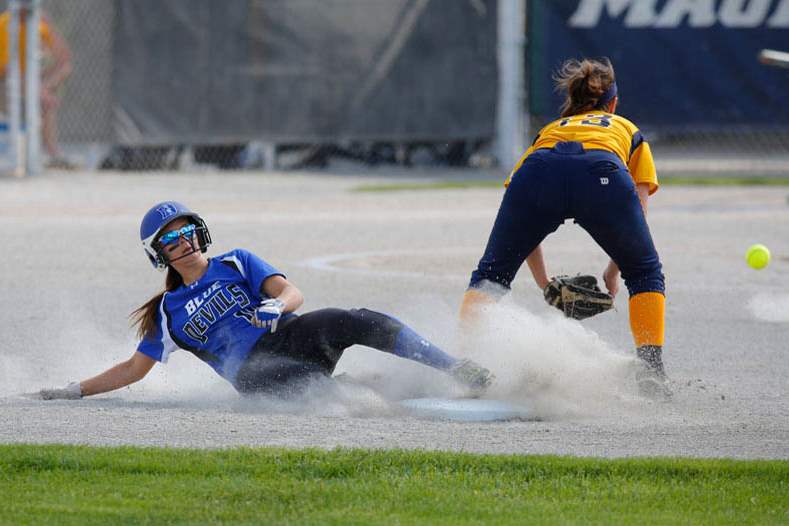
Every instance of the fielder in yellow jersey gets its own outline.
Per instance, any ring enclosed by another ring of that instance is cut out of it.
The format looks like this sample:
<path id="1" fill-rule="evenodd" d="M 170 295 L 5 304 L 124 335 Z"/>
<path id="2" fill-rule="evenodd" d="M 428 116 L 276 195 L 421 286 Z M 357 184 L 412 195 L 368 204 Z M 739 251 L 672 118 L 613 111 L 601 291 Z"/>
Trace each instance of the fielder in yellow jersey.
<path id="1" fill-rule="evenodd" d="M 542 241 L 570 217 L 590 234 L 611 259 L 603 273 L 603 280 L 611 297 L 618 293 L 620 272 L 629 292 L 630 325 L 639 358 L 643 365 L 637 376 L 639 389 L 646 396 L 665 399 L 671 396 L 662 360 L 664 337 L 665 285 L 662 267 L 646 221 L 647 200 L 659 187 L 651 151 L 638 128 L 628 120 L 615 114 L 618 98 L 613 68 L 607 59 L 566 62 L 555 78 L 559 87 L 567 93 L 560 118 L 545 126 L 517 164 L 505 183 L 507 187 L 483 256 L 472 276 L 461 307 L 461 318 L 465 324 L 473 324 L 478 306 L 495 301 L 499 294 L 506 291 L 525 260 L 549 303 L 556 305 L 553 293 L 557 280 L 549 280 L 541 247 Z"/>
<path id="2" fill-rule="evenodd" d="M 635 183 L 647 183 L 650 195 L 658 190 L 658 181 L 650 147 L 643 139 L 642 134 L 634 124 L 625 118 L 608 112 L 596 112 L 557 119 L 541 129 L 532 145 L 521 158 L 505 184 L 508 185 L 512 174 L 516 173 L 528 156 L 538 149 L 552 148 L 561 142 L 579 142 L 585 150 L 602 150 L 609 151 L 617 155 L 627 167 Z"/>

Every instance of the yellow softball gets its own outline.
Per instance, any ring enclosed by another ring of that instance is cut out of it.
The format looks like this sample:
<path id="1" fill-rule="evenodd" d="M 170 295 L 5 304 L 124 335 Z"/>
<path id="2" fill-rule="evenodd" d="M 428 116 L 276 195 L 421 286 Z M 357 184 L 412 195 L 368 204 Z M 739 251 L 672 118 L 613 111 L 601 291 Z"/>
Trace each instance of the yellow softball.
<path id="1" fill-rule="evenodd" d="M 746 263 L 752 268 L 758 270 L 765 268 L 770 263 L 770 251 L 765 245 L 759 244 L 754 244 L 747 249 L 746 256 Z"/>

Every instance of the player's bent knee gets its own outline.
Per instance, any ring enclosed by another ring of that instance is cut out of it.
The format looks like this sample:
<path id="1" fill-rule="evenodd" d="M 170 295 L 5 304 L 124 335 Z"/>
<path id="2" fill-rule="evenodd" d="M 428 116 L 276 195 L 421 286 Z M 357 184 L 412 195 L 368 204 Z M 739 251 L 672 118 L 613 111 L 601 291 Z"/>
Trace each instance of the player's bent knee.
<path id="1" fill-rule="evenodd" d="M 510 288 L 512 277 L 508 275 L 506 276 L 499 272 L 487 271 L 479 268 L 473 272 L 467 289 L 480 289 L 495 296 L 498 295 L 499 297 L 505 294 Z"/>
<path id="2" fill-rule="evenodd" d="M 393 346 L 397 336 L 403 328 L 404 324 L 392 316 L 365 308 L 347 309 L 343 323 L 346 328 L 346 334 L 351 344 L 359 344 L 378 349 L 388 349 Z"/>
<path id="3" fill-rule="evenodd" d="M 643 293 L 652 292 L 663 294 L 665 293 L 665 281 L 663 273 L 659 269 L 649 273 L 625 277 L 625 284 L 628 290 L 630 297 Z"/>
<path id="4" fill-rule="evenodd" d="M 365 308 L 351 309 L 347 311 L 349 315 L 355 322 L 367 325 L 371 324 L 375 326 L 379 332 L 397 334 L 403 328 L 404 324 L 395 318 L 386 314 Z"/>
<path id="5" fill-rule="evenodd" d="M 493 301 L 496 301 L 505 295 L 510 291 L 509 281 L 484 278 L 475 279 L 472 275 L 472 279 L 467 289 L 467 292 L 474 291 L 476 296 L 489 298 Z"/>

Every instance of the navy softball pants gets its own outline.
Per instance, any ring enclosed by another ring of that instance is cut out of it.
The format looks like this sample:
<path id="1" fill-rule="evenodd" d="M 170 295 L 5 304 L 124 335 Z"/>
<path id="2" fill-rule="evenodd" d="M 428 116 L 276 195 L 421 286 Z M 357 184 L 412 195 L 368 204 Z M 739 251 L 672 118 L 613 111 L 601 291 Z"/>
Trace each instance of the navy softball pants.
<path id="1" fill-rule="evenodd" d="M 261 337 L 240 368 L 234 383 L 235 388 L 242 394 L 262 393 L 285 397 L 299 394 L 311 378 L 330 376 L 346 348 L 356 344 L 387 351 L 393 350 L 398 335 L 404 327 L 401 322 L 384 314 L 366 309 L 349 309 L 325 308 L 292 317 L 279 327 L 275 333 Z"/>
<path id="2" fill-rule="evenodd" d="M 566 220 L 572 218 L 588 233 L 619 267 L 630 296 L 644 292 L 664 292 L 664 280 L 659 259 L 631 176 L 619 157 L 605 150 L 585 150 L 578 142 L 563 142 L 550 149 L 540 149 L 530 154 L 512 178 L 504 196 L 483 256 L 471 278 L 470 287 L 479 287 L 484 279 L 508 288 L 525 259 L 543 240 Z"/>

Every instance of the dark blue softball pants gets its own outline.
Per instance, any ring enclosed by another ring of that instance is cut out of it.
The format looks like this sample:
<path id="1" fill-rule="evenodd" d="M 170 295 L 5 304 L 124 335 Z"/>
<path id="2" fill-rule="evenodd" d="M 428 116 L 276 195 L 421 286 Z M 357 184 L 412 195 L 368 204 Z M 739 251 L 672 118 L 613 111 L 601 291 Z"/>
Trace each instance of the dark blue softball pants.
<path id="1" fill-rule="evenodd" d="M 483 256 L 471 278 L 470 287 L 478 287 L 484 279 L 508 288 L 525 259 L 543 240 L 567 219 L 571 218 L 589 233 L 598 244 L 619 267 L 630 296 L 644 292 L 664 292 L 664 280 L 659 259 L 631 176 L 619 157 L 605 150 L 585 150 L 578 142 L 563 142 L 550 149 L 540 149 L 530 154 L 513 176 L 504 196 Z"/>

